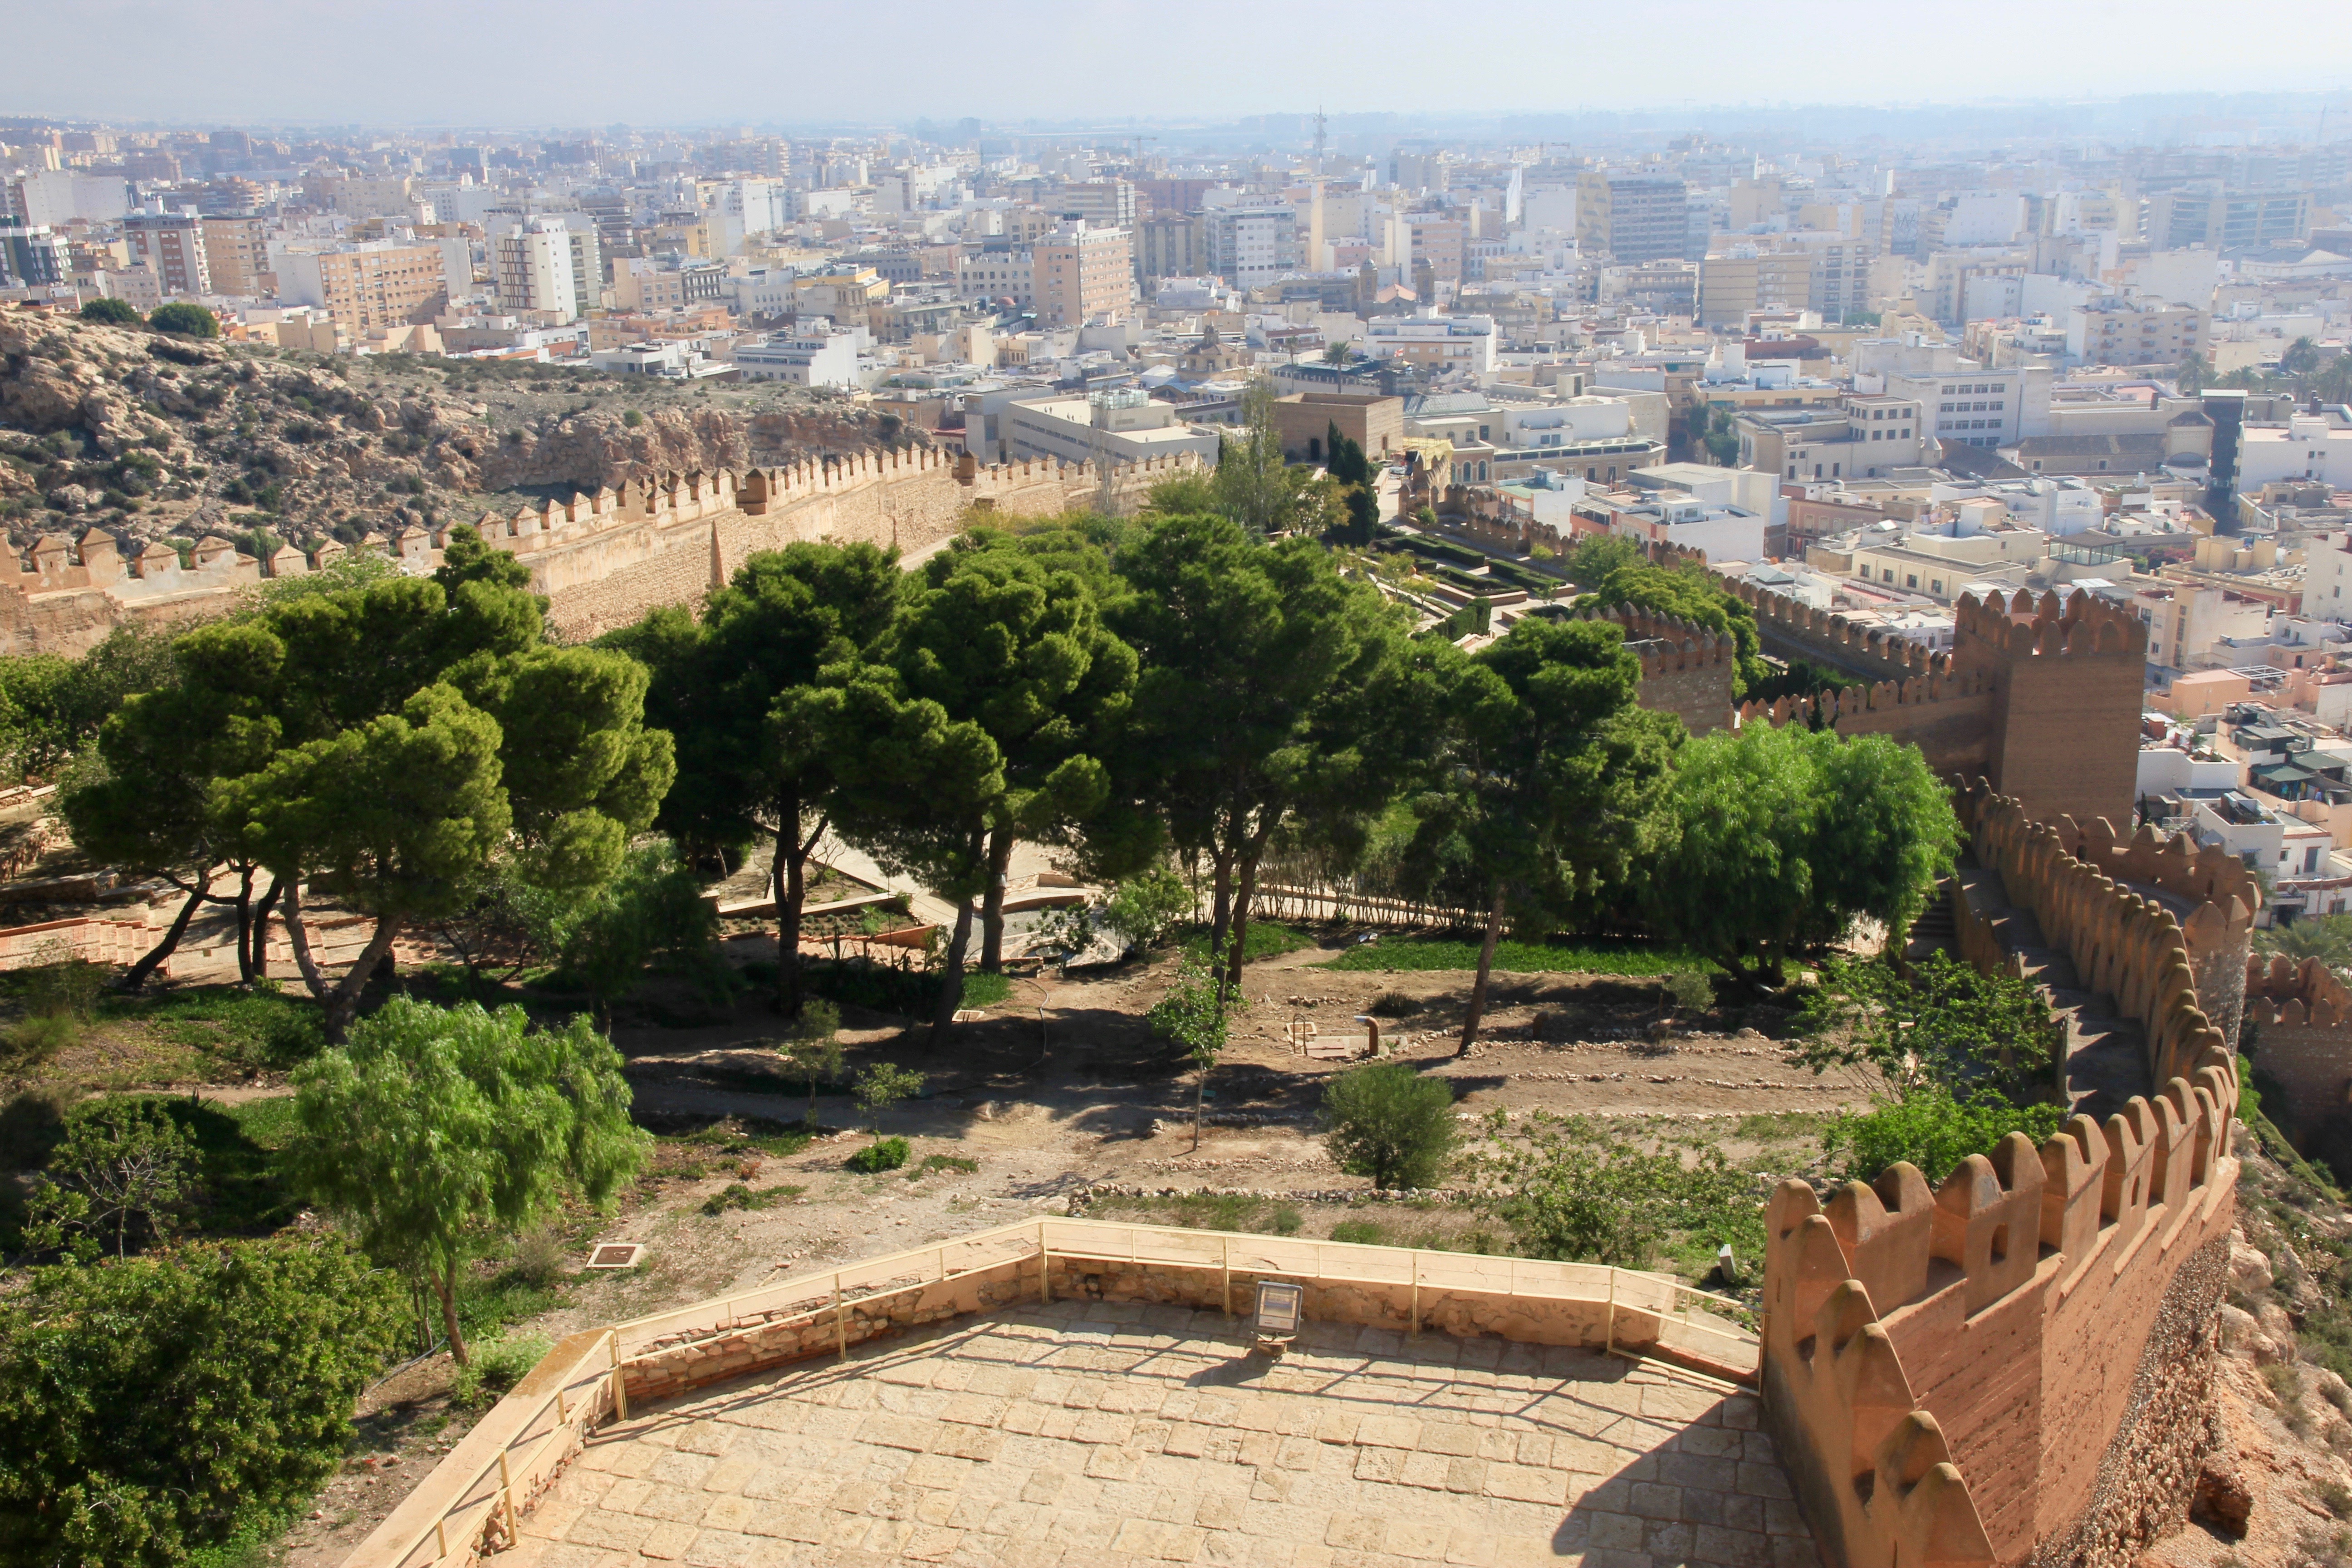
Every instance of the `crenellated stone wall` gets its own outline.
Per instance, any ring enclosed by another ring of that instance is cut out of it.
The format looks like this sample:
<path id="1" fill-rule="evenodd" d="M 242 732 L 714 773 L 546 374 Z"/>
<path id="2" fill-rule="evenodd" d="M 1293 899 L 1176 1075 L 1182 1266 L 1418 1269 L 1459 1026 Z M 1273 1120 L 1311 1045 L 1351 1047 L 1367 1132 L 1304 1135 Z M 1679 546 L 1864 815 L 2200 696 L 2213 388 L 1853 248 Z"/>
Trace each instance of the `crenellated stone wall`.
<path id="1" fill-rule="evenodd" d="M 2277 1090 L 2264 1085 L 2263 1113 L 2300 1143 L 2352 1106 L 2352 992 L 2321 959 L 2310 957 L 2298 965 L 2282 954 L 2267 960 L 2249 955 L 2245 971 L 2245 1008 L 2254 1067 Z"/>
<path id="2" fill-rule="evenodd" d="M 1803 1182 L 1783 1183 L 1769 1210 L 1762 1362 L 1769 1422 L 1827 1556 L 1841 1568 L 1891 1568 L 1922 1563 L 2126 1568 L 2149 1542 L 2184 1523 L 2204 1431 L 2210 1347 L 2222 1271 L 2215 1262 L 2234 1217 L 2235 1160 L 2228 1152 L 2238 1088 L 2229 1040 L 2247 992 L 2245 942 L 2262 892 L 2240 861 L 2147 831 L 2122 840 L 2105 820 L 2041 822 L 1980 782 L 1956 801 L 1979 867 L 1998 872 L 2011 907 L 2031 913 L 2042 942 L 2144 1031 L 2150 1095 L 2134 1096 L 2103 1124 L 2080 1114 L 2041 1147 L 2014 1133 L 1990 1156 L 1972 1156 L 1936 1190 L 1907 1163 L 1832 1193 L 1826 1204 Z M 1979 967 L 2015 969 L 2000 934 L 1957 900 L 1959 947 Z M 2200 975 L 2213 975 L 2218 1023 L 2200 1002 Z"/>
<path id="3" fill-rule="evenodd" d="M 2126 820 L 2133 802 L 2145 672 L 2146 627 L 2132 616 L 2078 589 L 2063 602 L 2053 593 L 1958 600 L 1953 652 L 1938 654 L 1877 628 L 1738 581 L 1727 585 L 1752 608 L 1767 651 L 1805 658 L 1866 678 L 1867 682 L 1814 698 L 1738 709 L 1730 723 L 1811 721 L 1816 715 L 1844 734 L 1883 733 L 1917 745 L 1938 773 L 1982 774 L 2036 817 Z"/>
<path id="4" fill-rule="evenodd" d="M 692 603 L 756 552 L 803 541 L 865 542 L 913 552 L 953 536 L 970 510 L 1033 518 L 1107 502 L 1115 512 L 1133 510 L 1154 483 L 1202 467 L 1192 453 L 1114 467 L 1107 479 L 1091 468 L 1042 460 L 981 466 L 971 458 L 919 447 L 742 470 L 665 474 L 484 516 L 478 524 L 486 540 L 530 564 L 532 590 L 549 598 L 551 626 L 566 639 L 584 639 L 635 620 L 657 605 Z M 170 547 L 153 546 L 126 571 L 110 536 L 92 531 L 78 542 L 47 535 L 25 558 L 0 549 L 0 653 L 81 653 L 125 621 L 197 619 L 233 609 L 238 592 L 264 579 L 317 570 L 345 550 L 331 541 L 308 556 L 286 548 L 265 564 L 215 537 L 199 542 L 186 568 Z M 413 526 L 388 543 L 389 552 L 411 572 L 437 566 L 448 526 L 435 533 Z"/>

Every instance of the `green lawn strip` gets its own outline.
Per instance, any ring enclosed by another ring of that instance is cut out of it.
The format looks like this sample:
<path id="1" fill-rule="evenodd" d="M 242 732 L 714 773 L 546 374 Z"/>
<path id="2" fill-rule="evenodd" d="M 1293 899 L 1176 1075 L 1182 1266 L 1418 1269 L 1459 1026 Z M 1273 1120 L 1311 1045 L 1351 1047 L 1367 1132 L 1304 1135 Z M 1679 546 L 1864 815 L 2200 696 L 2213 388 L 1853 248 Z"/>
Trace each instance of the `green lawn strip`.
<path id="1" fill-rule="evenodd" d="M 1685 949 L 1670 944 L 1598 941 L 1533 943 L 1512 941 L 1498 942 L 1493 967 L 1497 972 L 1528 973 L 1555 972 L 1648 976 L 1694 969 L 1713 973 L 1715 966 Z M 1378 941 L 1348 949 L 1324 967 L 1335 970 L 1361 972 L 1410 971 L 1474 971 L 1477 966 L 1478 942 L 1442 936 L 1383 936 Z"/>
<path id="2" fill-rule="evenodd" d="M 1315 940 L 1307 934 L 1276 921 L 1254 920 L 1249 924 L 1244 942 L 1244 963 L 1252 963 L 1280 955 L 1313 945 Z M 1184 932 L 1183 950 L 1196 960 L 1206 961 L 1208 934 L 1206 927 L 1191 927 Z"/>

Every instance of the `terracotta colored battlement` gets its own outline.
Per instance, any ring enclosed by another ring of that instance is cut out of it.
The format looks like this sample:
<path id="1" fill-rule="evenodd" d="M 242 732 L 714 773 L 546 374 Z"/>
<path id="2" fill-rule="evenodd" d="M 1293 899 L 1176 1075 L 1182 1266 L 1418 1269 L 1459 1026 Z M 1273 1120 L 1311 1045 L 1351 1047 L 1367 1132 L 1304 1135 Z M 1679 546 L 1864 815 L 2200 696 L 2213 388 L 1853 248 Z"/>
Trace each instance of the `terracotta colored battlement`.
<path id="1" fill-rule="evenodd" d="M 982 466 L 968 455 L 913 448 L 867 451 L 750 469 L 639 474 L 617 487 L 527 503 L 478 520 L 484 540 L 529 563 L 533 591 L 549 598 L 551 623 L 567 638 L 584 638 L 633 620 L 660 604 L 692 604 L 754 552 L 812 540 L 862 541 L 913 552 L 952 536 L 972 509 L 1037 517 L 1087 504 L 1130 510 L 1155 482 L 1202 468 L 1192 453 L 1113 466 L 1106 475 L 1088 466 L 1038 460 Z M 345 547 L 330 540 L 309 557 L 287 548 L 258 563 L 216 537 L 200 541 L 186 569 L 170 545 L 152 545 L 132 563 L 121 562 L 110 537 L 92 532 L 77 542 L 55 534 L 37 542 L 26 558 L 0 551 L 0 652 L 82 652 L 127 619 L 196 618 L 234 608 L 236 590 L 263 577 L 298 574 L 341 557 Z M 412 527 L 381 547 L 414 574 L 438 566 L 451 524 L 432 532 Z"/>
<path id="2" fill-rule="evenodd" d="M 2203 1443 L 2211 1314 L 2218 1302 L 2237 1170 L 2229 1145 L 2238 1091 L 2234 1057 L 2200 1000 L 2200 978 L 2229 967 L 2228 1006 L 2251 988 L 2244 942 L 2262 891 L 2236 860 L 2147 830 L 2122 840 L 2105 820 L 2032 822 L 2021 804 L 1979 781 L 1955 800 L 1978 866 L 1999 876 L 2010 910 L 2031 918 L 2042 950 L 2063 958 L 2079 990 L 2104 994 L 2143 1029 L 2152 1094 L 2134 1096 L 2103 1123 L 2079 1114 L 2040 1147 L 2014 1133 L 1990 1156 L 1970 1156 L 1936 1190 L 1908 1163 L 1819 1197 L 1802 1182 L 1783 1183 L 1769 1210 L 1762 1356 L 1769 1416 L 1825 1553 L 1843 1568 L 1935 1562 L 2125 1568 L 2151 1540 L 2182 1523 L 2189 1500 L 2178 1477 Z M 1955 888 L 1960 951 L 1980 967 L 2023 973 L 1998 927 Z"/>
<path id="3" fill-rule="evenodd" d="M 2080 1115 L 2040 1148 L 2014 1133 L 1990 1156 L 1971 1156 L 1936 1191 L 1906 1163 L 1833 1193 L 1825 1207 L 1804 1182 L 1783 1182 L 1769 1209 L 1762 1362 L 1769 1418 L 1827 1558 L 1848 1568 L 1917 1563 L 2128 1563 L 2150 1539 L 2130 1469 L 2101 1464 L 2121 1444 L 2153 1450 L 2179 1443 L 2182 1432 L 2144 1430 L 2147 1381 L 2179 1372 L 2149 1364 L 2151 1347 L 2170 1357 L 2183 1346 L 2155 1340 L 2160 1316 L 2189 1261 L 2220 1245 L 2231 1222 L 2236 1162 L 2226 1154 L 2236 1086 L 2225 1068 L 2209 1068 L 2099 1123 Z"/>
<path id="4" fill-rule="evenodd" d="M 2281 954 L 2268 959 L 2250 954 L 2246 960 L 2244 1016 L 2248 1028 L 2241 1039 L 2261 1078 L 2263 1112 L 2295 1142 L 2307 1146 L 2313 1135 L 2352 1110 L 2352 993 L 2323 961 L 2310 957 L 2298 965 Z"/>
<path id="5" fill-rule="evenodd" d="M 1580 617 L 1607 621 L 1621 626 L 1625 643 L 1641 658 L 1642 677 L 1638 700 L 1647 710 L 1677 714 L 1691 733 L 1703 733 L 1719 727 L 1738 673 L 1737 643 L 1683 619 L 1639 606 L 1627 605 L 1579 611 Z"/>
<path id="6" fill-rule="evenodd" d="M 2011 905 L 2032 913 L 2047 946 L 2071 959 L 2083 989 L 2113 997 L 2116 1013 L 2142 1026 L 2150 1082 L 2160 1085 L 2216 1066 L 2234 1079 L 2233 1052 L 2247 938 L 2262 893 L 2241 863 L 2215 847 L 2196 847 L 2186 834 L 2164 841 L 2148 827 L 2121 844 L 2104 818 L 2085 829 L 2063 817 L 2057 824 L 2031 822 L 2018 801 L 1994 793 L 1982 780 L 1956 793 L 1955 805 L 1979 865 L 1999 874 Z M 1962 954 L 1980 967 L 2013 967 L 1994 934 L 1961 899 L 1956 905 Z M 2168 893 L 2191 906 L 2185 921 L 2161 900 L 2133 889 L 2129 882 Z M 2210 1016 L 2200 997 L 2201 978 L 2221 1016 Z"/>
<path id="7" fill-rule="evenodd" d="M 1952 652 L 1936 653 L 1881 628 L 1738 581 L 1726 585 L 1751 608 L 1767 650 L 1874 678 L 1865 682 L 1786 703 L 1744 705 L 1730 713 L 1729 724 L 1825 721 L 1845 735 L 1881 733 L 1918 746 L 1937 773 L 1983 774 L 2038 817 L 2123 818 L 2134 797 L 2147 628 L 2127 614 L 2078 590 L 2063 601 L 2053 593 L 1958 600 Z"/>

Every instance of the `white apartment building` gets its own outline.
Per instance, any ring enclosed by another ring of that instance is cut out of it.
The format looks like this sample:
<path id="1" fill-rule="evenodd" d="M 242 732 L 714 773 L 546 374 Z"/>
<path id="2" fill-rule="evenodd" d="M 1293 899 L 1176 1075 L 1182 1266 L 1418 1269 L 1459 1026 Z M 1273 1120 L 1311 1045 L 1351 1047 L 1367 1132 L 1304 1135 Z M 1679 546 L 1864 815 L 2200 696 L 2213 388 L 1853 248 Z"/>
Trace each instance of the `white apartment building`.
<path id="1" fill-rule="evenodd" d="M 861 329 L 841 331 L 777 334 L 762 344 L 737 346 L 733 357 L 741 381 L 785 381 L 800 386 L 854 391 L 861 388 L 860 353 L 869 339 Z"/>
<path id="2" fill-rule="evenodd" d="M 2241 493 L 2254 493 L 2264 484 L 2285 479 L 2330 479 L 2339 487 L 2352 486 L 2352 416 L 2341 405 L 2315 414 L 2297 412 L 2283 426 L 2247 426 L 2241 432 L 2236 487 Z"/>
<path id="3" fill-rule="evenodd" d="M 571 229 L 558 220 L 536 216 L 496 237 L 492 243 L 492 278 L 499 305 L 506 310 L 547 312 L 564 321 L 576 320 L 584 310 L 602 308 L 602 253 L 593 226 L 581 230 Z"/>
<path id="4" fill-rule="evenodd" d="M 982 461 L 990 463 L 1042 458 L 1081 466 L 1101 456 L 1118 465 L 1191 452 L 1213 465 L 1222 441 L 1217 432 L 1186 424 L 1171 405 L 1156 401 L 1141 391 L 1129 389 L 1076 396 L 1031 391 L 988 394 L 966 408 L 965 448 Z"/>
<path id="5" fill-rule="evenodd" d="M 1375 319 L 1368 325 L 1363 348 L 1376 357 L 1401 359 L 1435 369 L 1460 369 L 1479 376 L 1492 372 L 1496 365 L 1497 336 L 1494 318 L 1486 315 L 1433 316 Z"/>

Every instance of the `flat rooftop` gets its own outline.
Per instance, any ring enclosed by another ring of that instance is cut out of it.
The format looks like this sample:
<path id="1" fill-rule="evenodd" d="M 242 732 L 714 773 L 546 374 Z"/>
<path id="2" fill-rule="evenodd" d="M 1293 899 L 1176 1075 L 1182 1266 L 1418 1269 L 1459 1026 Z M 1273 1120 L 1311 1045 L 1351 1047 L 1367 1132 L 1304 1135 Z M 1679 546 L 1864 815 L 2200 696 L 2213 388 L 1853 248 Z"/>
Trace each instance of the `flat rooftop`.
<path id="1" fill-rule="evenodd" d="M 900 1563 L 1101 1565 L 1155 1561 L 1240 1564 L 1523 1564 L 1581 1558 L 1586 1568 L 1815 1568 L 1820 1560 L 1748 1394 L 1669 1366 L 1582 1350 L 1311 1321 L 1279 1361 L 1248 1354 L 1243 1322 L 1204 1310 L 1076 1300 L 971 1317 L 633 1409 L 630 1418 L 600 1430 L 522 1524 L 512 1568 L 610 1568 L 672 1562 L 709 1568 Z"/>

